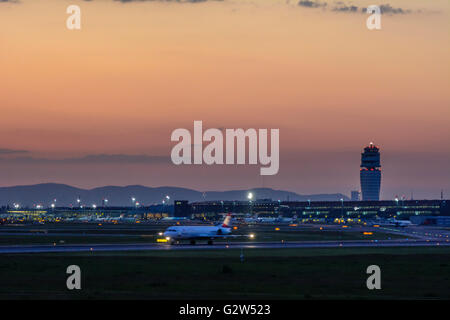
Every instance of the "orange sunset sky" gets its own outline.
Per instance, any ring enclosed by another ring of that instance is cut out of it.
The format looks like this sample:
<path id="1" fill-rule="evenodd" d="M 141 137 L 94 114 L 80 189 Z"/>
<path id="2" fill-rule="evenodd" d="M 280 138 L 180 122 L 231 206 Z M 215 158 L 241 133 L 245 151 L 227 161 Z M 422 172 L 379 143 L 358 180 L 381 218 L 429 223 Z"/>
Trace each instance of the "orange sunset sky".
<path id="1" fill-rule="evenodd" d="M 387 4 L 361 0 L 337 2 L 325 0 L 327 6 L 314 7 L 288 0 L 161 1 L 67 0 L 0 0 L 0 186 L 54 182 L 89 188 L 94 186 L 140 184 L 148 186 L 170 185 L 205 190 L 241 189 L 262 186 L 288 190 L 304 194 L 341 192 L 347 194 L 359 188 L 359 164 L 362 147 L 372 141 L 381 147 L 382 167 L 382 199 L 414 193 L 414 198 L 439 198 L 441 189 L 450 194 L 450 5 L 448 0 L 391 0 L 390 7 L 403 10 L 382 14 L 382 31 L 369 31 L 366 27 L 367 14 L 358 11 L 372 4 Z M 170 162 L 171 132 L 177 128 L 193 129 L 193 120 L 202 120 L 205 128 L 280 128 L 280 170 L 276 176 L 259 176 L 259 166 L 175 166 Z M 66 29 L 66 8 L 71 4 L 80 5 L 82 12 L 82 29 L 73 31 Z M 357 12 L 346 12 L 340 9 L 352 5 L 359 7 Z"/>

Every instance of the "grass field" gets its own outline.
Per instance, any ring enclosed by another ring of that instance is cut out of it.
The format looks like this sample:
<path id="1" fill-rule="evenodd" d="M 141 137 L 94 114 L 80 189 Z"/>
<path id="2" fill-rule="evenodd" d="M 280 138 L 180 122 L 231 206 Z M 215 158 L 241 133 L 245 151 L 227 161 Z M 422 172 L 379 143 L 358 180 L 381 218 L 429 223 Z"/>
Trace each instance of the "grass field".
<path id="1" fill-rule="evenodd" d="M 240 261 L 241 250 L 182 251 L 116 252 L 64 254 L 54 254 L 0 255 L 0 299 L 7 299 L 184 299 L 244 299 L 248 298 L 259 299 L 450 299 L 450 248 L 442 247 L 422 248 L 348 248 L 326 249 L 251 249 L 244 251 L 244 262 Z M 82 290 L 73 292 L 66 289 L 66 267 L 72 264 L 80 265 L 82 272 Z M 381 267 L 382 289 L 373 291 L 366 288 L 366 267 L 373 264 Z"/>

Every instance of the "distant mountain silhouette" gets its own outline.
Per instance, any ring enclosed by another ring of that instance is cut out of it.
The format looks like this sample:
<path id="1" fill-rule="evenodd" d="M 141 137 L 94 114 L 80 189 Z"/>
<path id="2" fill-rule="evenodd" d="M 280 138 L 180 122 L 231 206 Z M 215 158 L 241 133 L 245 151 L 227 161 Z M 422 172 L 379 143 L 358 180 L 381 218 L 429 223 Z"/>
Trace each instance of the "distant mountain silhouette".
<path id="1" fill-rule="evenodd" d="M 191 202 L 198 201 L 225 200 L 247 200 L 247 196 L 250 191 L 254 194 L 255 199 L 263 199 L 299 201 L 337 201 L 341 199 L 348 200 L 348 197 L 340 193 L 334 194 L 324 194 L 302 195 L 292 192 L 267 188 L 258 188 L 243 190 L 217 191 L 207 191 L 203 192 L 185 188 L 171 187 L 147 187 L 138 185 L 124 186 L 107 186 L 90 189 L 82 189 L 63 184 L 48 183 L 35 185 L 4 187 L 0 187 L 0 205 L 3 206 L 19 203 L 22 207 L 31 207 L 38 204 L 48 207 L 56 198 L 56 206 L 77 206 L 77 199 L 79 196 L 83 205 L 90 205 L 95 204 L 99 206 L 102 205 L 102 199 L 108 199 L 108 206 L 128 206 L 132 205 L 131 197 L 135 197 L 138 202 L 143 205 L 161 204 L 167 194 L 170 198 L 171 205 L 174 200 L 187 200 Z"/>

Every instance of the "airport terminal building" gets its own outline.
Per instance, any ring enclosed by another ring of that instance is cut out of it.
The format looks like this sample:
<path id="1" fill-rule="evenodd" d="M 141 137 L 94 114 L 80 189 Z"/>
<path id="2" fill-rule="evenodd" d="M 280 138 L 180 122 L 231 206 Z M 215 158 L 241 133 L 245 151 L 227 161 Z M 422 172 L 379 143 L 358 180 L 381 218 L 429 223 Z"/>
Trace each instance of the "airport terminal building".
<path id="1" fill-rule="evenodd" d="M 218 201 L 190 202 L 183 200 L 175 200 L 173 205 L 134 208 L 128 207 L 69 208 L 27 209 L 18 210 L 4 207 L 0 210 L 0 216 L 11 216 L 22 217 L 26 220 L 38 219 L 44 217 L 78 218 L 91 216 L 102 217 L 134 217 L 139 220 L 144 219 L 159 219 L 170 216 L 192 218 L 207 218 L 216 219 L 226 213 L 231 212 L 238 215 L 248 215 L 264 217 L 296 217 L 300 219 L 326 219 L 333 220 L 337 218 L 368 219 L 380 217 L 385 218 L 408 219 L 424 223 L 435 224 L 450 224 L 450 200 L 407 200 L 381 201 L 275 201 L 269 199 L 260 199 L 255 201 Z"/>
<path id="2" fill-rule="evenodd" d="M 315 202 L 309 201 L 273 201 L 269 199 L 263 199 L 252 202 L 250 201 L 213 201 L 189 203 L 186 201 L 175 201 L 174 216 L 179 217 L 189 217 L 212 216 L 228 212 L 266 216 L 277 216 L 281 215 L 285 217 L 296 216 L 301 219 L 304 218 L 350 218 L 395 217 L 399 219 L 408 219 L 412 216 L 450 216 L 450 202 L 447 200 L 405 200 L 383 201 L 319 201 Z"/>
<path id="3" fill-rule="evenodd" d="M 364 151 L 361 155 L 360 183 L 361 183 L 362 200 L 367 201 L 378 201 L 380 197 L 381 177 L 381 172 L 380 155 L 379 148 L 372 143 L 370 145 L 364 148 Z"/>

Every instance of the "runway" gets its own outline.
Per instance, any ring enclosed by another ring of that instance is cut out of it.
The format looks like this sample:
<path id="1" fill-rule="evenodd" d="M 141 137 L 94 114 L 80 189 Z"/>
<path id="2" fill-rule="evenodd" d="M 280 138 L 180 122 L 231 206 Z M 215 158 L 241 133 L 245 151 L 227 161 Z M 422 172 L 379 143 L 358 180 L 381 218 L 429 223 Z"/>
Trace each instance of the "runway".
<path id="1" fill-rule="evenodd" d="M 196 245 L 181 244 L 177 245 L 159 244 L 154 243 L 146 244 L 139 243 L 137 244 L 93 244 L 71 245 L 22 245 L 0 246 L 0 254 L 27 253 L 41 253 L 98 252 L 129 251 L 148 251 L 191 250 L 218 250 L 241 249 L 271 249 L 304 248 L 331 248 L 354 247 L 413 247 L 450 246 L 450 240 L 370 240 L 364 241 L 358 240 L 356 241 L 315 241 L 293 242 L 235 242 L 226 244 L 222 243 L 218 243 L 213 245 L 200 244 Z"/>

